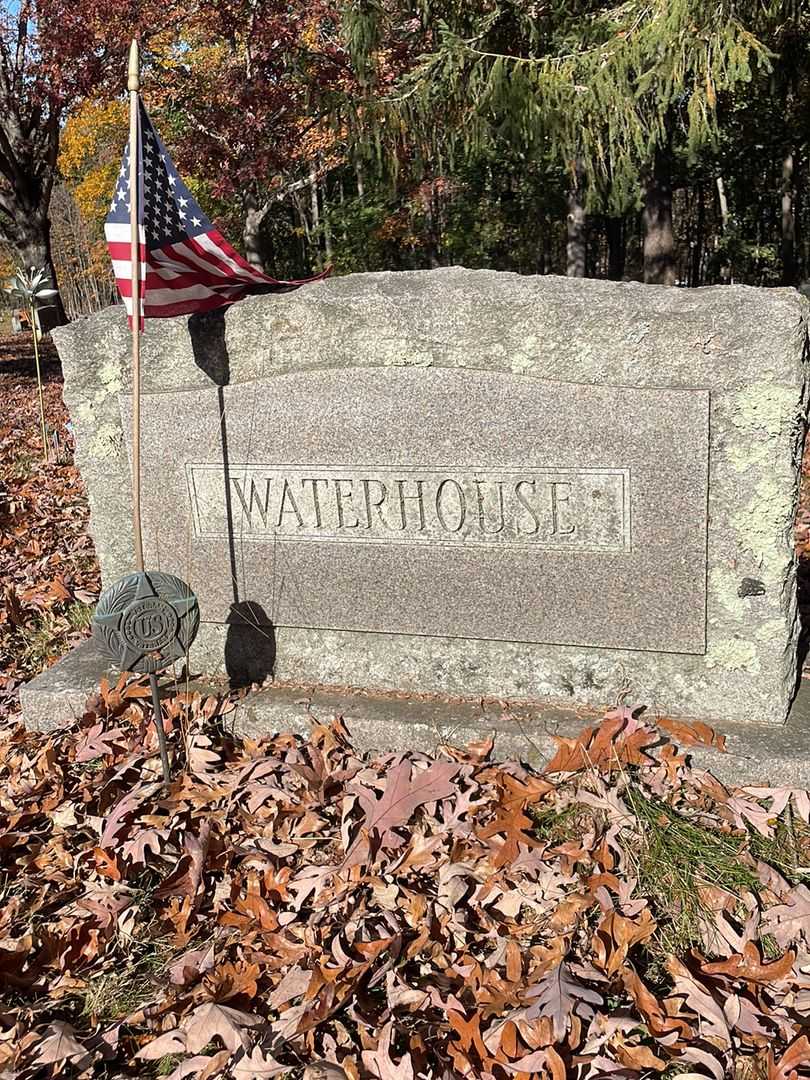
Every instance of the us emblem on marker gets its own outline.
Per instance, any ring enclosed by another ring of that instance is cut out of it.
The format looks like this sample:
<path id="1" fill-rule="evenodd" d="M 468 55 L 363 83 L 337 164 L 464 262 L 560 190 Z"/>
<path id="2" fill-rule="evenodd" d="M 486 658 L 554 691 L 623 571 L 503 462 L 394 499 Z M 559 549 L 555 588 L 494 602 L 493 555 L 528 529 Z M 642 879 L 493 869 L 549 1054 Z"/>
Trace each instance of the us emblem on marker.
<path id="1" fill-rule="evenodd" d="M 120 579 L 102 593 L 94 618 L 94 635 L 106 653 L 117 662 L 121 670 L 149 674 L 160 671 L 185 655 L 196 635 L 199 625 L 199 609 L 196 596 L 183 580 L 167 573 L 138 571 Z"/>

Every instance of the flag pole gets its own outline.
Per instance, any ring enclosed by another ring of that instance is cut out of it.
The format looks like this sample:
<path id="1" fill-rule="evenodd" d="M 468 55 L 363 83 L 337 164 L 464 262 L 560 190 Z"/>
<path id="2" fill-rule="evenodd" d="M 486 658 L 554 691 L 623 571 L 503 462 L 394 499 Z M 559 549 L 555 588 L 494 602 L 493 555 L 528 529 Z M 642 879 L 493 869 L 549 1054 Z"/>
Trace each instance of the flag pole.
<path id="1" fill-rule="evenodd" d="M 132 515 L 135 570 L 104 588 L 93 617 L 93 634 L 102 651 L 116 662 L 121 671 L 148 674 L 158 746 L 165 787 L 169 786 L 171 774 L 157 674 L 187 654 L 199 628 L 199 605 L 190 587 L 179 577 L 160 571 L 145 572 L 144 565 L 141 502 L 141 386 L 140 349 L 142 283 L 140 273 L 141 264 L 149 265 L 141 253 L 142 208 L 140 182 L 142 110 L 139 94 L 139 44 L 135 38 L 130 47 L 127 85 L 130 105 L 129 144 L 129 222 L 130 254 L 129 279 L 132 362 Z M 116 180 L 116 191 L 104 226 L 121 296 L 126 301 L 126 261 L 120 261 L 126 250 L 126 193 Z M 126 153 L 119 173 L 122 181 L 127 175 Z M 191 195 L 183 196 L 186 205 L 191 203 Z M 167 190 L 170 173 L 165 171 Z M 149 137 L 156 138 L 148 128 Z"/>
<path id="2" fill-rule="evenodd" d="M 141 464 L 140 460 L 141 438 L 140 410 L 141 400 L 140 343 L 140 250 L 139 205 L 140 193 L 138 185 L 140 156 L 139 135 L 139 48 L 137 39 L 133 39 L 130 47 L 128 77 L 130 115 L 129 134 L 130 156 L 129 186 L 130 198 L 131 266 L 131 290 L 132 316 L 131 320 L 133 400 L 132 419 L 132 484 L 134 551 L 136 570 L 144 573 L 141 503 Z M 150 672 L 149 677 L 154 719 L 161 761 L 164 787 L 168 788 L 171 778 L 169 759 L 156 673 Z"/>
<path id="3" fill-rule="evenodd" d="M 140 256 L 138 167 L 139 163 L 139 49 L 137 39 L 132 40 L 129 57 L 128 82 L 130 113 L 129 138 L 130 153 L 129 174 L 131 248 L 131 293 L 132 315 L 131 321 L 132 353 L 132 501 L 135 564 L 138 571 L 144 571 L 141 508 L 140 414 L 141 395 L 140 352 Z"/>

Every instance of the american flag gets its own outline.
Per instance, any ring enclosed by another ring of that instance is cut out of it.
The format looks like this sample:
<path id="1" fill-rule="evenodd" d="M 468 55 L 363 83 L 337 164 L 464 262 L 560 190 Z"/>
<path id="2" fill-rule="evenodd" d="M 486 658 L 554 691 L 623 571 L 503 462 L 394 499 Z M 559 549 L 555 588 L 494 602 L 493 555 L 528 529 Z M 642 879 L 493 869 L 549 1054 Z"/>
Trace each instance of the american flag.
<path id="1" fill-rule="evenodd" d="M 140 243 L 140 324 L 145 318 L 166 317 L 211 310 L 231 303 L 251 293 L 268 291 L 268 287 L 286 288 L 306 283 L 302 281 L 279 281 L 252 267 L 222 236 L 201 209 L 180 176 L 139 99 L 139 125 L 137 151 L 138 183 L 138 220 Z M 105 228 L 105 232 L 117 286 L 132 322 L 130 145 L 128 140 Z M 314 281 L 326 275 L 322 274 L 307 280 Z"/>

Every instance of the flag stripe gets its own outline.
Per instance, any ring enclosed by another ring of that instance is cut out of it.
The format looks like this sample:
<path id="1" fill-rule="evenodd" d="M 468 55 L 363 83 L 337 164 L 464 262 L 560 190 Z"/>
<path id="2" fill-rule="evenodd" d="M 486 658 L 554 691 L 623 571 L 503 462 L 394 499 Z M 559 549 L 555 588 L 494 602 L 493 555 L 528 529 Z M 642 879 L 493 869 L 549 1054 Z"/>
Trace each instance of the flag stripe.
<path id="1" fill-rule="evenodd" d="M 219 233 L 215 231 L 209 234 L 205 234 L 197 238 L 196 243 L 206 251 L 213 254 L 224 263 L 227 269 L 237 275 L 245 276 L 259 284 L 278 284 L 277 280 L 257 271 L 236 253 Z"/>
<path id="2" fill-rule="evenodd" d="M 145 283 L 147 291 L 153 288 L 186 288 L 196 284 L 203 284 L 212 289 L 228 287 L 233 287 L 235 283 L 198 271 L 194 272 L 188 267 L 183 267 L 182 273 L 173 267 L 183 265 L 175 262 L 170 266 L 157 263 L 154 257 L 156 253 L 150 252 L 146 263 L 141 265 L 141 276 Z M 130 282 L 129 263 L 113 259 L 114 272 L 117 280 Z"/>
<path id="3" fill-rule="evenodd" d="M 215 282 L 232 281 L 233 279 L 215 260 L 201 252 L 194 245 L 190 237 L 187 241 L 173 245 L 167 250 L 171 252 L 171 257 L 175 259 L 177 264 L 195 272 L 200 272 L 210 275 Z"/>
<path id="4" fill-rule="evenodd" d="M 199 284 L 181 288 L 173 287 L 157 287 L 149 288 L 147 295 L 146 306 L 160 306 L 171 303 L 175 300 L 182 301 L 197 299 L 205 299 L 214 295 L 220 295 L 232 298 L 241 293 L 242 289 L 241 285 L 223 286 L 218 290 L 213 290 L 204 285 Z M 123 298 L 131 298 L 131 280 L 122 280 L 119 287 Z"/>
<path id="5" fill-rule="evenodd" d="M 234 303 L 233 298 L 219 295 L 213 295 L 205 299 L 197 299 L 173 302 L 169 304 L 147 304 L 142 310 L 145 318 L 161 318 L 172 317 L 197 312 L 206 311 Z M 127 315 L 131 317 L 131 298 L 124 298 L 124 305 Z"/>

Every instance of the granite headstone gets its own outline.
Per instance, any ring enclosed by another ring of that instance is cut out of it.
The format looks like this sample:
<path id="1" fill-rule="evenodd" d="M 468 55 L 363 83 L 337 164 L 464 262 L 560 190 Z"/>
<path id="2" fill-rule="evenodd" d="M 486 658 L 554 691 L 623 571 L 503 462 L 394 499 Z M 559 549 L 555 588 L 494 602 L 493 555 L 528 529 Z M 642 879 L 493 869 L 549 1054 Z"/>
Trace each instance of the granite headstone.
<path id="1" fill-rule="evenodd" d="M 784 721 L 796 686 L 799 630 L 792 535 L 807 404 L 807 305 L 795 291 L 732 287 L 686 290 L 456 269 L 337 278 L 290 293 L 253 298 L 213 315 L 149 322 L 143 340 L 143 501 L 147 565 L 185 578 L 199 596 L 202 625 L 191 666 L 247 683 L 270 674 L 289 680 L 446 694 L 573 700 L 600 706 L 625 697 L 670 714 L 773 723 Z M 129 337 L 122 308 L 114 308 L 55 331 L 105 585 L 132 568 L 129 486 Z"/>

